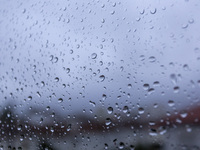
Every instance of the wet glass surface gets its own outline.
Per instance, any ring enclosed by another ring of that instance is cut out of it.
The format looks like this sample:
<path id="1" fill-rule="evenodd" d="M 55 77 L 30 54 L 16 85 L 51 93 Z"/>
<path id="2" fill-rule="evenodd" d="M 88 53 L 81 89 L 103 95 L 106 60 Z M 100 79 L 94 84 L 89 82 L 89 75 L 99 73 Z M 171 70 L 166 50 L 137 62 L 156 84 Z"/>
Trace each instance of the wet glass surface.
<path id="1" fill-rule="evenodd" d="M 200 23 L 200 8 L 198 0 L 187 0 L 151 1 L 144 0 L 140 1 L 90 0 L 84 1 L 72 0 L 44 1 L 0 0 L 0 126 L 0 149 L 5 150 L 9 149 L 52 150 L 79 149 L 77 150 L 95 149 L 100 150 L 105 149 L 112 150 L 117 149 L 150 150 L 170 150 L 174 149 L 189 150 L 200 150 L 199 134 L 200 104 L 200 37 L 199 31 Z"/>

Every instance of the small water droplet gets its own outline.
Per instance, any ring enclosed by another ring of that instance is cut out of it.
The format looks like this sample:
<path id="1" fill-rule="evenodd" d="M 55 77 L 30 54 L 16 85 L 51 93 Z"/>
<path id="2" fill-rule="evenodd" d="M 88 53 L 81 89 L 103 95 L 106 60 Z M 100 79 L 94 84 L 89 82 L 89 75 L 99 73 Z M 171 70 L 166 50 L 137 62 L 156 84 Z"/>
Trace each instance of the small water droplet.
<path id="1" fill-rule="evenodd" d="M 171 80 L 174 85 L 178 84 L 177 83 L 177 76 L 175 74 L 171 74 L 170 77 Z"/>
<path id="2" fill-rule="evenodd" d="M 184 63 L 183 68 L 185 71 L 189 71 L 189 67 L 186 63 L 185 65 Z"/>
<path id="3" fill-rule="evenodd" d="M 105 76 L 104 75 L 100 75 L 99 77 L 101 82 L 103 82 L 105 80 Z"/>
<path id="4" fill-rule="evenodd" d="M 88 102 L 94 107 L 96 106 L 96 103 L 91 101 Z"/>
<path id="5" fill-rule="evenodd" d="M 58 100 L 59 103 L 62 103 L 63 101 L 62 97 L 61 99 L 60 97 Z"/>
<path id="6" fill-rule="evenodd" d="M 113 112 L 113 108 L 112 107 L 108 107 L 107 110 L 108 114 L 112 114 Z"/>
<path id="7" fill-rule="evenodd" d="M 178 93 L 180 88 L 177 86 L 175 86 L 174 89 L 174 93 Z"/>
<path id="8" fill-rule="evenodd" d="M 50 108 L 50 106 L 47 106 L 46 108 L 47 112 Z"/>
<path id="9" fill-rule="evenodd" d="M 150 12 L 151 14 L 155 14 L 157 11 L 157 9 L 155 8 L 151 9 Z"/>
<path id="10" fill-rule="evenodd" d="M 92 59 L 96 59 L 97 58 L 97 54 L 96 53 L 92 53 L 91 57 Z"/>
<path id="11" fill-rule="evenodd" d="M 70 68 L 66 68 L 66 72 L 69 73 L 70 72 Z"/>
<path id="12" fill-rule="evenodd" d="M 111 124 L 111 119 L 110 118 L 106 118 L 105 123 L 107 126 Z"/>
<path id="13" fill-rule="evenodd" d="M 195 23 L 194 22 L 194 19 L 192 17 L 188 22 L 191 24 Z"/>
<path id="14" fill-rule="evenodd" d="M 71 129 L 72 125 L 70 123 L 67 127 L 67 128 L 68 133 Z"/>
<path id="15" fill-rule="evenodd" d="M 27 100 L 30 101 L 32 100 L 32 96 L 28 96 Z"/>
<path id="16" fill-rule="evenodd" d="M 149 135 L 152 136 L 157 136 L 157 132 L 156 129 L 152 129 L 149 131 Z"/>
<path id="17" fill-rule="evenodd" d="M 119 149 L 124 149 L 125 145 L 123 142 L 120 142 L 119 145 Z"/>
<path id="18" fill-rule="evenodd" d="M 138 107 L 138 114 L 143 114 L 144 112 L 144 108 L 140 107 L 139 109 Z"/>
<path id="19" fill-rule="evenodd" d="M 18 125 L 17 130 L 20 131 L 22 130 L 22 125 Z"/>
<path id="20" fill-rule="evenodd" d="M 148 85 L 147 83 L 143 85 L 143 89 L 146 90 L 148 90 L 150 86 L 149 87 L 149 83 Z"/>
<path id="21" fill-rule="evenodd" d="M 123 111 L 125 113 L 127 113 L 129 109 L 128 106 L 124 106 Z"/>
<path id="22" fill-rule="evenodd" d="M 153 63 L 154 61 L 155 63 L 156 59 L 154 56 L 150 56 L 149 58 L 149 62 Z"/>
<path id="23" fill-rule="evenodd" d="M 186 29 L 188 26 L 188 24 L 183 24 L 182 27 L 184 29 Z"/>
<path id="24" fill-rule="evenodd" d="M 132 85 L 130 84 L 128 84 L 128 88 L 131 89 L 132 87 Z"/>
<path id="25" fill-rule="evenodd" d="M 175 104 L 173 100 L 169 100 L 168 102 L 168 106 L 173 107 Z"/>
<path id="26" fill-rule="evenodd" d="M 183 118 L 186 118 L 188 114 L 186 113 L 188 112 L 183 112 L 179 115 Z"/>
<path id="27" fill-rule="evenodd" d="M 59 78 L 57 76 L 55 79 L 55 82 L 59 82 Z"/>

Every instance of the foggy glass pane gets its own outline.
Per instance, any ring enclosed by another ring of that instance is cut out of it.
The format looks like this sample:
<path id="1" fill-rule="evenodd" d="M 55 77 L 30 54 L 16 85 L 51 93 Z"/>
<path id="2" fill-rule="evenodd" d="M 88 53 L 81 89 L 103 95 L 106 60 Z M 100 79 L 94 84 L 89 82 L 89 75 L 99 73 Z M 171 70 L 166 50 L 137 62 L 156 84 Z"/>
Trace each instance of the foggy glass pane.
<path id="1" fill-rule="evenodd" d="M 87 150 L 95 149 L 100 150 L 105 149 L 112 150 L 116 149 L 137 150 L 196 150 L 200 149 L 200 68 L 200 5 L 198 0 L 170 0 L 166 1 L 128 0 L 101 0 L 59 0 L 55 1 L 51 0 L 45 1 L 1 0 L 0 9 L 0 149 L 5 150 L 9 149 L 38 150 L 64 150 L 68 149 Z"/>

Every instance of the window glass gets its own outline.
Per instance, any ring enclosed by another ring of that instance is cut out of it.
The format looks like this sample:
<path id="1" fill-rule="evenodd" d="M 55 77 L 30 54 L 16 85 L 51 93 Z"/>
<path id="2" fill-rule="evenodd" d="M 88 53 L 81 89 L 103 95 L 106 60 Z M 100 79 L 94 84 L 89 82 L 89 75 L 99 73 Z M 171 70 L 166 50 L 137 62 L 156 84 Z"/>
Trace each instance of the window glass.
<path id="1" fill-rule="evenodd" d="M 95 149 L 99 150 L 106 149 L 110 150 L 119 149 L 146 150 L 169 150 L 173 149 L 192 150 L 200 149 L 199 137 L 200 101 L 200 36 L 199 32 L 200 22 L 200 8 L 198 0 L 170 0 L 166 1 L 130 0 L 59 0 L 55 1 L 51 0 L 45 1 L 1 0 L 0 9 L 0 149 L 62 150 L 69 149 Z"/>

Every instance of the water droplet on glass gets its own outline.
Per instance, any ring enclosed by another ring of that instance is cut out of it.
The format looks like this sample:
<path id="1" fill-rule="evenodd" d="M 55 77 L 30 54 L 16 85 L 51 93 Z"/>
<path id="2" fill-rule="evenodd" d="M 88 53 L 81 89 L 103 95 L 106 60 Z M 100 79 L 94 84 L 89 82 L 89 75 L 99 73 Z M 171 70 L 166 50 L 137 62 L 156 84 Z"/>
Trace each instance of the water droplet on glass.
<path id="1" fill-rule="evenodd" d="M 108 107 L 107 110 L 108 114 L 112 114 L 113 112 L 113 108 L 112 107 Z"/>
<path id="2" fill-rule="evenodd" d="M 143 87 L 144 90 L 148 90 L 150 86 L 148 85 L 150 84 L 144 84 Z"/>
<path id="3" fill-rule="evenodd" d="M 168 102 L 168 106 L 173 107 L 175 104 L 173 100 L 169 100 Z"/>
<path id="4" fill-rule="evenodd" d="M 151 9 L 150 12 L 151 14 L 155 14 L 157 11 L 157 9 L 155 8 Z"/>
<path id="5" fill-rule="evenodd" d="M 149 135 L 152 136 L 157 136 L 157 132 L 156 129 L 152 129 L 149 131 Z"/>
<path id="6" fill-rule="evenodd" d="M 129 109 L 128 106 L 124 106 L 123 111 L 125 113 L 127 113 Z"/>
<path id="7" fill-rule="evenodd" d="M 94 52 L 91 56 L 92 59 L 96 59 L 97 58 L 97 54 L 95 53 Z"/>
<path id="8" fill-rule="evenodd" d="M 178 84 L 177 83 L 177 78 L 175 74 L 171 74 L 170 77 L 171 80 L 174 85 Z"/>
<path id="9" fill-rule="evenodd" d="M 132 86 L 131 84 L 128 84 L 128 87 L 129 89 L 133 87 Z"/>
<path id="10" fill-rule="evenodd" d="M 144 108 L 140 107 L 139 109 L 138 107 L 138 114 L 143 114 L 144 112 Z"/>
<path id="11" fill-rule="evenodd" d="M 66 68 L 66 72 L 69 73 L 70 72 L 70 68 Z"/>
<path id="12" fill-rule="evenodd" d="M 18 125 L 17 130 L 20 131 L 22 130 L 22 125 Z"/>
<path id="13" fill-rule="evenodd" d="M 103 82 L 105 80 L 105 76 L 104 75 L 100 75 L 102 76 L 99 76 L 101 82 Z"/>
<path id="14" fill-rule="evenodd" d="M 28 96 L 27 100 L 30 101 L 32 100 L 32 96 Z"/>
<path id="15" fill-rule="evenodd" d="M 185 65 L 184 63 L 183 68 L 185 71 L 189 71 L 189 67 L 186 63 Z"/>
<path id="16" fill-rule="evenodd" d="M 110 118 L 106 118 L 105 123 L 107 126 L 111 124 L 111 119 Z"/>
<path id="17" fill-rule="evenodd" d="M 55 79 L 55 82 L 59 82 L 59 78 L 57 76 Z"/>
<path id="18" fill-rule="evenodd" d="M 62 97 L 61 99 L 60 97 L 58 100 L 59 103 L 62 103 L 63 101 Z"/>
<path id="19" fill-rule="evenodd" d="M 47 106 L 46 108 L 47 112 L 50 108 L 50 106 Z"/>
<path id="20" fill-rule="evenodd" d="M 185 112 L 183 112 L 179 115 L 183 118 L 186 118 L 188 114 Z"/>
<path id="21" fill-rule="evenodd" d="M 182 27 L 184 29 L 186 29 L 188 26 L 188 24 L 183 24 Z"/>
<path id="22" fill-rule="evenodd" d="M 94 107 L 96 106 L 96 103 L 91 101 L 88 102 Z"/>
<path id="23" fill-rule="evenodd" d="M 180 88 L 177 86 L 175 86 L 174 89 L 174 93 L 178 93 Z"/>
<path id="24" fill-rule="evenodd" d="M 119 149 L 124 149 L 125 145 L 123 142 L 120 142 L 119 145 Z"/>
<path id="25" fill-rule="evenodd" d="M 70 123 L 67 127 L 67 128 L 68 133 L 71 129 L 71 125 Z"/>
<path id="26" fill-rule="evenodd" d="M 148 88 L 148 94 L 151 94 L 156 91 L 155 90 L 154 88 L 150 88 L 149 90 Z"/>
<path id="27" fill-rule="evenodd" d="M 191 24 L 194 23 L 194 19 L 191 18 L 188 22 Z"/>
<path id="28" fill-rule="evenodd" d="M 154 61 L 155 63 L 156 59 L 154 56 L 150 56 L 149 58 L 149 62 L 153 63 Z"/>

